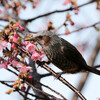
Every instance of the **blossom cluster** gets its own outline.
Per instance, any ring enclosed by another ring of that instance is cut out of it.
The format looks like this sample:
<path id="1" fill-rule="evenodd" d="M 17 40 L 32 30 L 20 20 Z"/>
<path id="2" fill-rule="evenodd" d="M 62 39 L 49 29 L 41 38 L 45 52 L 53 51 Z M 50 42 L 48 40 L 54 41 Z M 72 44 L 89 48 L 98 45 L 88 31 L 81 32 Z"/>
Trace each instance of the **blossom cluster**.
<path id="1" fill-rule="evenodd" d="M 34 61 L 39 60 L 41 61 L 42 57 L 43 59 L 44 54 L 43 50 L 38 48 L 37 45 L 37 43 L 33 42 L 35 43 L 28 42 L 23 40 L 23 39 L 19 34 L 20 31 L 22 35 L 24 30 L 25 32 L 25 28 L 20 25 L 20 22 L 11 22 L 10 20 L 9 25 L 8 25 L 4 28 L 5 29 L 1 31 L 0 38 L 1 36 L 0 41 L 0 54 L 3 54 L 1 55 L 3 56 L 0 55 L 0 68 L 4 68 L 7 69 L 12 66 L 13 68 L 17 69 L 18 72 L 19 70 L 18 78 L 19 79 L 15 81 L 13 85 L 13 89 L 20 88 L 21 85 L 21 90 L 24 91 L 25 91 L 25 86 L 24 86 L 22 81 L 23 79 L 27 79 L 31 80 L 32 78 L 32 76 L 30 76 L 30 72 L 32 72 L 32 66 L 31 68 L 26 60 L 26 58 L 30 58 L 29 57 Z M 7 91 L 9 92 L 5 92 L 8 94 L 9 94 L 14 91 L 12 90 Z M 28 54 L 28 53 L 32 55 L 31 56 L 29 55 Z M 26 36 L 30 37 L 29 35 Z M 20 49 L 18 48 L 19 46 L 20 48 Z M 22 51 L 24 50 L 25 52 Z"/>
<path id="2" fill-rule="evenodd" d="M 6 9 L 4 10 L 15 9 L 11 11 L 13 12 L 11 13 L 14 13 L 18 15 L 19 13 L 20 15 L 21 9 L 21 8 L 26 9 L 27 8 L 26 3 L 29 2 L 32 4 L 32 8 L 37 8 L 35 7 L 39 4 L 39 0 L 22 0 L 24 1 L 20 0 L 1 0 L 2 3 L 0 4 Z M 3 10 L 0 10 L 0 13 L 3 13 Z"/>

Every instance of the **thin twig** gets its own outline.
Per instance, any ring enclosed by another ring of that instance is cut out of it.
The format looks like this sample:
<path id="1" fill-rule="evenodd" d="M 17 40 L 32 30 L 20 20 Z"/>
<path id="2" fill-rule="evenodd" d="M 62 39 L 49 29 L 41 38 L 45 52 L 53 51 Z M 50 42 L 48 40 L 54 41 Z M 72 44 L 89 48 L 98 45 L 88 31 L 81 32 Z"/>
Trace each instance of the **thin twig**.
<path id="1" fill-rule="evenodd" d="M 100 20 L 99 22 L 97 22 L 91 25 L 80 28 L 76 30 L 69 32 L 71 33 L 67 35 L 69 35 L 75 32 L 78 32 L 85 29 L 93 27 L 98 24 L 100 24 Z M 61 25 L 56 29 L 53 31 L 55 32 L 63 26 L 63 24 Z M 57 34 L 60 35 L 65 35 L 65 33 L 61 33 L 63 34 Z M 29 31 L 29 32 L 34 33 L 39 33 L 37 32 L 33 32 Z"/>
<path id="2" fill-rule="evenodd" d="M 28 86 L 26 92 L 25 93 L 24 100 L 27 100 L 28 93 L 30 89 L 30 86 Z"/>
<path id="3" fill-rule="evenodd" d="M 14 82 L 12 81 L 4 81 L 0 80 L 0 84 L 1 83 L 11 88 L 13 88 L 13 85 L 9 85 L 8 82 Z M 27 93 L 27 94 L 35 97 L 41 99 L 46 99 L 35 95 L 31 93 Z M 18 90 L 14 90 L 14 92 L 18 92 L 18 94 L 20 90 L 20 94 L 22 92 L 21 89 L 16 89 Z M 22 95 L 20 95 L 24 97 L 26 96 Z M 23 92 L 26 93 L 28 91 Z M 28 96 L 27 98 L 29 99 Z"/>
<path id="4" fill-rule="evenodd" d="M 63 95 L 53 89 L 46 85 L 45 85 L 40 82 L 38 82 L 38 81 L 33 79 L 32 81 L 35 81 L 41 85 L 47 88 L 53 92 L 57 94 L 63 98 L 63 100 L 67 100 Z"/>
<path id="5" fill-rule="evenodd" d="M 47 76 L 52 76 L 52 73 L 47 73 L 45 74 L 40 74 L 40 78 L 49 77 Z M 62 72 L 58 72 L 55 74 L 60 74 Z M 62 73 L 65 74 L 67 73 Z"/>
<path id="6" fill-rule="evenodd" d="M 26 84 L 35 90 L 43 94 L 51 97 L 57 100 L 63 100 L 61 99 L 56 97 L 50 94 L 40 90 L 36 88 L 31 84 L 29 82 L 25 81 Z"/>
<path id="7" fill-rule="evenodd" d="M 63 100 L 67 100 L 63 95 L 53 89 L 48 86 L 41 83 L 40 82 L 41 85 L 49 89 L 63 98 Z"/>
<path id="8" fill-rule="evenodd" d="M 70 9 L 58 10 L 57 10 L 44 14 L 38 16 L 30 19 L 24 19 L 26 20 L 21 19 L 21 20 L 27 22 L 25 23 L 30 22 L 39 18 L 50 15 L 55 13 L 59 13 L 69 11 L 75 10 L 75 8 L 73 7 L 68 8 Z M 87 2 L 89 3 L 85 3 L 83 4 L 78 6 L 78 8 L 82 7 L 91 3 L 96 2 L 96 0 L 92 0 L 92 1 Z"/>
<path id="9" fill-rule="evenodd" d="M 97 22 L 94 24 L 84 27 L 81 28 L 71 32 L 72 33 L 77 32 L 81 30 L 86 29 L 92 27 L 93 27 L 98 24 L 100 24 L 100 20 L 99 22 Z"/>
<path id="10" fill-rule="evenodd" d="M 67 86 L 79 96 L 82 100 L 86 100 L 86 98 L 73 86 L 62 77 L 61 76 L 57 78 L 59 79 L 59 80 Z M 57 75 L 53 70 L 46 65 L 42 65 L 43 68 L 47 70 L 47 71 L 51 73 L 56 77 Z"/>
<path id="11" fill-rule="evenodd" d="M 7 70 L 18 76 L 18 74 L 17 73 L 13 71 L 8 68 Z"/>
<path id="12" fill-rule="evenodd" d="M 70 35 L 72 33 L 81 31 L 81 30 L 93 27 L 98 24 L 100 24 L 100 20 L 99 22 L 97 22 L 91 25 L 80 28 L 71 32 L 69 32 L 71 33 L 67 35 Z M 65 33 L 63 34 L 57 34 L 60 35 L 65 35 Z"/>

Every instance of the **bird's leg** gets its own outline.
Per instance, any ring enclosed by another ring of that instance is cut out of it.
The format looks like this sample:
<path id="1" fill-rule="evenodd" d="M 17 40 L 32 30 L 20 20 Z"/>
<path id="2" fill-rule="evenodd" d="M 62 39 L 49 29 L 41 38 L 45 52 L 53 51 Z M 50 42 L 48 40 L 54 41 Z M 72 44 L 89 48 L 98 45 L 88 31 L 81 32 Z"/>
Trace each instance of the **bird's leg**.
<path id="1" fill-rule="evenodd" d="M 37 60 L 36 62 L 39 66 L 43 66 L 45 64 L 50 64 L 50 62 L 48 61 L 41 61 Z"/>

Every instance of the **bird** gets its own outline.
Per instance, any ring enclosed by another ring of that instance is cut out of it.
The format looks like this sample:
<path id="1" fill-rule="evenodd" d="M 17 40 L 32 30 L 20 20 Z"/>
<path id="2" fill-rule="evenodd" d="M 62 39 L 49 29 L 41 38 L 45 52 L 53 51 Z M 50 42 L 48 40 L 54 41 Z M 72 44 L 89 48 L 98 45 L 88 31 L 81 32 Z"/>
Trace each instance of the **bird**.
<path id="1" fill-rule="evenodd" d="M 60 69 L 61 71 L 62 69 L 62 73 L 68 73 L 72 74 L 80 72 L 82 72 L 86 71 L 91 72 L 95 74 L 100 75 L 100 71 L 95 68 L 94 67 L 96 66 L 91 66 L 87 65 L 86 61 L 85 60 L 81 54 L 76 48 L 75 46 L 74 46 L 66 40 L 60 37 L 55 33 L 50 31 L 44 30 L 46 31 L 42 31 L 36 34 L 34 37 L 24 39 L 27 41 L 32 41 L 36 42 L 41 46 L 49 61 L 50 62 Z M 100 67 L 100 65 L 97 66 Z"/>

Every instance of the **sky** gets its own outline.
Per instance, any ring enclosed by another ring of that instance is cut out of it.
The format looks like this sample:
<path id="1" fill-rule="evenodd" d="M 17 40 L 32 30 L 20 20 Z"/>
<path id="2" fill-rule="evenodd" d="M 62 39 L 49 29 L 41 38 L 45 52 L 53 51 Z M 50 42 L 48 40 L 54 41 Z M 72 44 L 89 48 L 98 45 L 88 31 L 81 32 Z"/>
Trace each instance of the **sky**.
<path id="1" fill-rule="evenodd" d="M 83 56 L 88 63 L 89 58 L 96 43 L 96 40 L 99 34 L 99 32 L 96 32 L 94 28 L 90 28 L 81 31 L 77 33 L 74 33 L 70 35 L 65 36 L 65 35 L 60 36 L 65 39 L 75 46 L 79 43 L 84 43 L 88 41 L 88 45 L 89 47 L 84 51 L 86 52 L 82 53 Z M 74 29 L 72 26 L 68 26 L 68 27 L 71 31 L 77 29 L 79 25 L 82 26 L 87 26 L 95 23 L 99 21 L 100 21 L 100 12 L 96 10 L 96 3 L 91 4 L 81 8 L 79 14 L 74 16 L 74 14 L 73 12 L 70 12 L 71 15 L 73 15 L 71 18 L 75 23 Z M 31 4 L 29 3 L 27 4 L 27 8 L 24 12 L 24 10 L 21 10 L 20 18 L 24 19 L 36 17 L 37 16 L 51 11 L 63 9 L 67 8 L 71 5 L 63 6 L 62 7 L 62 3 L 65 1 L 63 0 L 42 0 L 36 9 L 31 9 Z M 29 24 L 28 26 L 31 31 L 39 31 L 44 30 L 46 29 L 46 25 L 48 21 L 52 21 L 54 26 L 54 27 L 58 27 L 64 22 L 65 18 L 66 12 L 62 13 L 57 13 L 50 16 L 44 17 L 36 20 L 30 23 Z M 89 77 L 82 92 L 82 93 L 87 99 L 88 100 L 98 100 L 99 97 L 100 99 L 100 76 L 90 73 Z M 61 93 L 69 100 L 70 100 L 73 92 L 67 87 L 58 80 L 56 79 L 52 76 L 41 79 L 41 82 L 51 87 L 57 91 Z M 9 88 L 1 84 L 0 85 L 0 100 L 6 100 L 4 99 L 11 100 L 22 100 L 22 97 L 19 96 L 18 93 L 13 93 L 9 95 L 5 94 L 5 93 Z M 68 74 L 62 75 L 64 78 L 74 86 L 77 87 L 78 81 L 80 80 L 82 73 L 77 73 L 79 74 Z M 0 80 L 14 80 L 18 78 L 14 76 L 14 75 L 4 69 L 0 69 Z M 88 1 L 89 0 L 81 0 L 77 0 L 78 5 L 82 4 Z M 100 64 L 100 52 L 95 62 L 95 64 Z M 42 68 L 38 68 L 38 72 L 44 74 L 42 73 L 46 73 L 46 71 Z M 57 72 L 60 71 L 60 70 L 51 64 L 50 67 Z M 63 27 L 57 32 L 60 33 L 64 33 L 64 29 Z M 52 94 L 50 91 L 44 88 L 43 89 Z M 7 24 L 3 22 L 2 22 L 2 24 Z"/>

